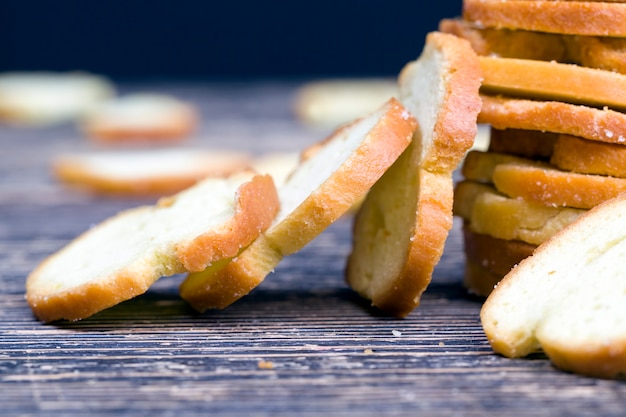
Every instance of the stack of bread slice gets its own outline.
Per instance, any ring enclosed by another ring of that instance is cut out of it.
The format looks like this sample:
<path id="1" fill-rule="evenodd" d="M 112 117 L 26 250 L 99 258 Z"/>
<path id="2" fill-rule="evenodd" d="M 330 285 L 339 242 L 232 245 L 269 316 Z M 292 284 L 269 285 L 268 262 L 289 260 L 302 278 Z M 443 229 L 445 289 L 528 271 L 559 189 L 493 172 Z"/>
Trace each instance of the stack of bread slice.
<path id="1" fill-rule="evenodd" d="M 616 2 L 548 1 L 488 1 L 466 0 L 463 6 L 463 18 L 440 20 L 440 30 L 467 39 L 478 54 L 483 75 L 481 90 L 482 108 L 477 121 L 490 126 L 490 138 L 487 150 L 472 150 L 462 165 L 462 179 L 455 188 L 455 214 L 464 220 L 466 265 L 464 282 L 469 291 L 487 297 L 499 281 L 519 262 L 532 254 L 535 248 L 588 210 L 626 190 L 626 35 L 617 16 L 626 12 L 626 3 Z"/>
<path id="2" fill-rule="evenodd" d="M 626 276 L 618 266 L 625 254 L 626 235 L 623 222 L 626 205 L 626 107 L 625 82 L 626 3 L 619 1 L 464 0 L 463 19 L 443 19 L 440 24 L 441 30 L 468 39 L 479 56 L 483 77 L 481 88 L 482 107 L 477 121 L 490 126 L 491 136 L 486 150 L 468 152 L 461 169 L 463 177 L 456 185 L 454 213 L 463 219 L 466 257 L 465 286 L 471 291 L 487 298 L 480 311 L 481 323 L 493 351 L 508 357 L 523 357 L 542 350 L 557 368 L 600 378 L 619 378 L 626 375 Z"/>

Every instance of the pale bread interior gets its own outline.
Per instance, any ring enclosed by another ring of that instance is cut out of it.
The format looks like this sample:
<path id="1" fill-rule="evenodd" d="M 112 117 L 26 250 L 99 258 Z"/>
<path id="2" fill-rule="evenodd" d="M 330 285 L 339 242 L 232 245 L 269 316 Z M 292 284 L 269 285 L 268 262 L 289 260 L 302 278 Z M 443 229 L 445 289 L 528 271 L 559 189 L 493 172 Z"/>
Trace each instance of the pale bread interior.
<path id="1" fill-rule="evenodd" d="M 626 197 L 620 196 L 594 208 L 539 247 L 531 257 L 525 259 L 505 277 L 487 299 L 481 311 L 481 320 L 487 336 L 495 351 L 507 356 L 522 357 L 542 348 L 556 365 L 565 369 L 594 376 L 615 377 L 626 372 L 625 350 L 626 332 L 626 276 L 619 267 L 626 254 Z"/>

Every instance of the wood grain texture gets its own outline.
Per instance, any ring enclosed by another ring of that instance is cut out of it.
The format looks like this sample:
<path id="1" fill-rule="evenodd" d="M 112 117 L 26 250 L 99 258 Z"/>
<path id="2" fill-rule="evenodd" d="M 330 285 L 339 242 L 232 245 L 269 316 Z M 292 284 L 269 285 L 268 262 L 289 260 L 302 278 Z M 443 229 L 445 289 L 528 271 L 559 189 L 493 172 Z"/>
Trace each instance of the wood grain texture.
<path id="1" fill-rule="evenodd" d="M 79 322 L 44 325 L 36 321 L 24 299 L 24 279 L 37 263 L 93 224 L 125 208 L 147 201 L 96 197 L 63 188 L 49 174 L 49 160 L 56 152 L 92 146 L 69 125 L 43 130 L 22 130 L 0 127 L 0 396 L 3 416 L 74 416 L 97 415 L 169 416 L 216 415 L 295 416 L 342 415 L 377 416 L 430 415 L 453 416 L 620 416 L 626 413 L 626 385 L 622 382 L 586 378 L 555 370 L 543 355 L 513 360 L 492 354 L 477 317 L 482 301 L 468 296 L 461 286 L 464 262 L 460 224 L 455 222 L 444 256 L 420 306 L 404 320 L 382 316 L 348 288 L 342 275 L 350 242 L 351 218 L 344 217 L 298 253 L 285 259 L 260 287 L 225 310 L 197 314 L 177 295 L 181 276 L 163 278 L 145 294 Z M 296 84 L 269 83 L 245 85 L 151 85 L 197 102 L 203 114 L 203 127 L 193 140 L 199 144 L 248 149 L 255 152 L 298 149 L 322 138 L 327 133 L 300 126 L 291 115 L 290 101 Z"/>

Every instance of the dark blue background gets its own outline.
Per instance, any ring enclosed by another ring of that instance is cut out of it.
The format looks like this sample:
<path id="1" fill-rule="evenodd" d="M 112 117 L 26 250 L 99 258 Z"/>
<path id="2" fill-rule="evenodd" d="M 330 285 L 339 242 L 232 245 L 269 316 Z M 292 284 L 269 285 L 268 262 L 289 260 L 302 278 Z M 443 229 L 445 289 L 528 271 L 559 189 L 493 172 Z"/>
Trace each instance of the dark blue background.
<path id="1" fill-rule="evenodd" d="M 105 0 L 0 0 L 0 70 L 88 70 L 120 79 L 152 78 L 169 79 L 230 79 L 335 76 L 376 76 L 395 75 L 406 62 L 417 57 L 422 47 L 426 33 L 436 29 L 440 18 L 460 16 L 463 0 L 443 0 L 433 3 L 422 0 L 370 0 L 267 1 L 237 1 L 221 2 L 190 0 L 167 1 Z"/>

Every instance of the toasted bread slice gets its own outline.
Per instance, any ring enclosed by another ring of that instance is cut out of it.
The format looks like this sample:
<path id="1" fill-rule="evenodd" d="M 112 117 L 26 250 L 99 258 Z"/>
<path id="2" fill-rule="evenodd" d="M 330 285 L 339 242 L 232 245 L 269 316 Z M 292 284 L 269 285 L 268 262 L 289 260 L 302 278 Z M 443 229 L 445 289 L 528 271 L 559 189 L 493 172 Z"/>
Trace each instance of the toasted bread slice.
<path id="1" fill-rule="evenodd" d="M 346 278 L 351 287 L 375 306 L 395 316 L 404 317 L 419 304 L 421 295 L 431 281 L 433 271 L 441 256 L 452 222 L 453 187 L 452 173 L 472 145 L 477 132 L 476 118 L 480 108 L 479 90 L 481 75 L 478 60 L 468 41 L 452 35 L 439 32 L 432 32 L 427 35 L 425 46 L 419 58 L 405 66 L 399 77 L 401 99 L 420 122 L 411 145 L 368 194 L 355 219 L 352 242 L 353 248 L 347 263 Z"/>
<path id="2" fill-rule="evenodd" d="M 499 57 L 564 62 L 569 60 L 569 49 L 564 36 L 557 34 L 523 30 L 516 30 L 501 28 L 486 27 L 458 18 L 445 18 L 439 21 L 439 30 L 446 33 L 450 33 L 468 40 L 477 54 L 484 56 L 495 56 Z"/>
<path id="3" fill-rule="evenodd" d="M 578 65 L 534 60 L 480 56 L 480 61 L 484 79 L 481 88 L 481 92 L 494 95 L 498 94 L 535 99 L 559 101 L 602 108 L 610 108 L 622 111 L 626 109 L 626 75 L 599 69 L 582 67 Z"/>
<path id="4" fill-rule="evenodd" d="M 626 38 L 612 38 L 600 36 L 574 36 L 567 39 L 570 61 L 574 62 L 586 67 L 602 69 L 626 74 Z"/>
<path id="5" fill-rule="evenodd" d="M 271 178 L 245 171 L 226 178 L 209 178 L 178 194 L 161 199 L 155 206 L 145 206 L 124 211 L 92 228 L 46 259 L 28 276 L 26 284 L 26 298 L 36 317 L 46 322 L 62 319 L 79 320 L 143 293 L 160 277 L 190 271 L 198 271 L 221 259 L 234 256 L 242 247 L 246 246 L 268 227 L 278 210 L 278 196 Z"/>
<path id="6" fill-rule="evenodd" d="M 167 148 L 157 149 L 94 151 L 90 152 L 61 154 L 55 157 L 52 164 L 53 173 L 63 183 L 88 191 L 110 195 L 165 195 L 179 192 L 206 177 L 225 177 L 249 167 L 253 160 L 252 156 L 242 152 L 232 150 L 218 149 Z"/>
<path id="7" fill-rule="evenodd" d="M 199 121 L 199 115 L 197 109 L 191 103 L 185 102 L 173 96 L 160 93 L 135 93 L 112 99 L 93 107 L 80 119 L 79 127 L 88 137 L 107 142 L 148 141 L 170 142 L 186 139 L 196 128 Z"/>
<path id="8" fill-rule="evenodd" d="M 626 114 L 608 109 L 601 109 L 555 101 L 542 101 L 481 94 L 483 106 L 478 118 L 479 123 L 489 124 L 498 129 L 506 129 L 510 128 L 561 133 L 609 143 L 626 143 Z"/>
<path id="9" fill-rule="evenodd" d="M 463 0 L 463 18 L 467 20 L 486 27 L 519 29 L 551 33 L 621 37 L 626 36 L 626 4 L 620 2 L 604 1 L 558 1 L 548 0 L 544 1 L 532 0 Z"/>
<path id="10" fill-rule="evenodd" d="M 478 182 L 471 180 L 466 179 L 458 181 L 454 188 L 453 215 L 461 218 L 466 222 L 470 221 L 475 201 L 481 194 L 488 193 L 502 194 L 498 192 L 492 184 Z"/>
<path id="11" fill-rule="evenodd" d="M 626 178 L 626 146 L 621 144 L 611 144 L 588 140 L 568 135 L 559 135 L 554 147 L 553 154 L 550 160 L 551 163 L 561 169 L 580 173 L 604 175 Z"/>
<path id="12" fill-rule="evenodd" d="M 0 74 L 0 122 L 23 127 L 41 127 L 74 120 L 79 117 L 95 105 L 109 99 L 115 95 L 115 88 L 112 82 L 106 77 L 85 72 L 49 72 L 45 71 L 29 72 L 9 72 Z"/>
<path id="13" fill-rule="evenodd" d="M 462 172 L 466 179 L 487 183 L 493 183 L 498 191 L 510 197 L 519 198 L 541 204 L 556 207 L 561 206 L 588 209 L 626 190 L 626 179 L 622 178 L 598 175 L 584 174 L 568 171 L 563 171 L 548 163 L 509 155 L 478 151 L 470 151 L 467 156 L 462 168 Z"/>
<path id="14" fill-rule="evenodd" d="M 500 282 L 484 303 L 480 315 L 483 328 L 494 351 L 508 357 L 523 357 L 542 349 L 557 368 L 590 376 L 607 378 L 622 377 L 626 374 L 626 275 L 621 265 L 626 253 L 626 193 L 594 208 L 537 248 L 533 255 L 525 259 Z"/>
<path id="15" fill-rule="evenodd" d="M 575 63 L 585 67 L 607 70 L 626 74 L 626 38 L 612 38 L 601 36 L 589 36 L 567 35 L 516 29 L 485 27 L 456 17 L 455 19 L 442 19 L 439 24 L 439 29 L 444 32 L 452 33 L 469 40 L 478 55 L 561 62 L 566 63 Z"/>
<path id="16" fill-rule="evenodd" d="M 281 209 L 270 228 L 234 258 L 201 272 L 189 274 L 180 287 L 180 295 L 199 311 L 214 308 L 224 308 L 246 295 L 261 283 L 273 271 L 283 258 L 300 250 L 345 213 L 361 198 L 394 162 L 410 143 L 416 126 L 416 120 L 401 103 L 391 98 L 386 104 L 376 111 L 337 130 L 325 140 L 303 151 L 302 160 L 279 189 Z"/>
<path id="17" fill-rule="evenodd" d="M 501 164 L 518 162 L 528 164 L 534 164 L 542 166 L 548 166 L 540 161 L 535 161 L 531 159 L 508 154 L 485 151 L 472 150 L 467 153 L 461 168 L 461 172 L 465 179 L 486 183 L 493 183 L 493 173 L 496 167 Z"/>
<path id="18" fill-rule="evenodd" d="M 492 127 L 490 131 L 489 145 L 487 151 L 495 153 L 506 154 L 539 160 L 549 160 L 553 152 L 554 145 L 559 135 L 555 133 L 538 131 L 515 129 L 496 129 Z"/>
<path id="19" fill-rule="evenodd" d="M 582 174 L 560 170 L 552 166 L 541 166 L 536 163 L 515 162 L 500 164 L 495 167 L 493 173 L 493 182 L 499 191 L 509 196 L 556 207 L 560 206 L 589 209 L 626 191 L 626 179 L 600 175 Z"/>
<path id="20" fill-rule="evenodd" d="M 468 224 L 468 228 L 477 233 L 485 234 L 504 240 L 517 240 L 537 245 L 545 241 L 564 227 L 578 218 L 585 210 L 566 207 L 554 207 L 531 201 L 508 197 L 498 192 L 491 186 L 467 180 L 458 183 L 455 188 L 454 214 L 464 219 Z"/>

